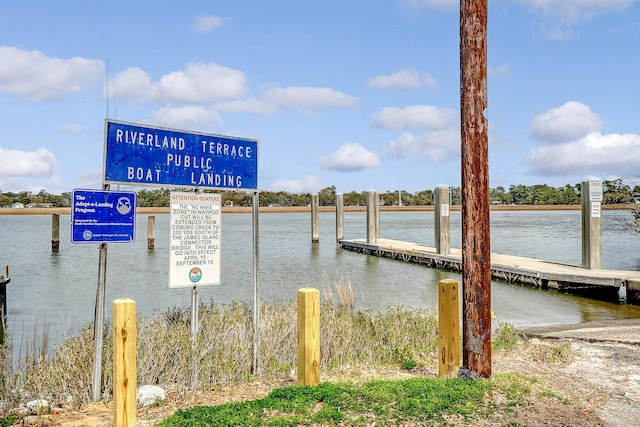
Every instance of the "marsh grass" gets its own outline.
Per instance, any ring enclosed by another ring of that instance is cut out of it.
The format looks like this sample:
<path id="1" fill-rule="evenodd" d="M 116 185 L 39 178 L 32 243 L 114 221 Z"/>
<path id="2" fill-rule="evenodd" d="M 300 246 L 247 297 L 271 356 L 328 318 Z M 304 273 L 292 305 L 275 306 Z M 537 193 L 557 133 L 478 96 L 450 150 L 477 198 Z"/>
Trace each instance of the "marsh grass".
<path id="1" fill-rule="evenodd" d="M 252 371 L 253 349 L 252 309 L 248 303 L 239 302 L 226 305 L 207 303 L 199 306 L 199 332 L 195 341 L 191 337 L 191 307 L 173 307 L 149 317 L 137 316 L 137 385 L 154 384 L 187 392 L 194 389 L 213 390 L 253 379 L 256 375 Z M 382 312 L 346 308 L 339 303 L 324 301 L 321 310 L 321 371 L 327 375 L 348 365 L 357 371 L 358 366 L 397 365 L 409 360 L 423 366 L 436 363 L 437 341 L 437 319 L 430 310 L 395 306 Z M 20 364 L 10 361 L 12 352 L 8 345 L 2 348 L 3 366 L 0 398 L 2 402 L 1 416 L 33 399 L 46 399 L 52 407 L 65 404 L 76 407 L 92 401 L 93 363 L 94 346 L 92 325 L 87 325 L 50 351 L 45 339 L 40 340 L 46 344 L 20 354 Z M 265 379 L 289 378 L 295 370 L 297 353 L 297 304 L 292 301 L 284 304 L 260 304 L 259 356 L 260 374 Z M 110 325 L 105 325 L 103 341 L 102 391 L 104 400 L 112 399 L 112 342 Z"/>

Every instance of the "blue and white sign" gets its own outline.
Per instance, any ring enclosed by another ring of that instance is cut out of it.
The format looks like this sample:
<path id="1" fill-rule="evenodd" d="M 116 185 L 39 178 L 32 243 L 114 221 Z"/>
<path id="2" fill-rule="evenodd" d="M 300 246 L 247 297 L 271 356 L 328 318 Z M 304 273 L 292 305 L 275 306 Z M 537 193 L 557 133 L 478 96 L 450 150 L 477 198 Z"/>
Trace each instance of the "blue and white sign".
<path id="1" fill-rule="evenodd" d="M 195 133 L 116 121 L 106 119 L 105 127 L 104 184 L 126 184 L 230 189 L 257 189 L 258 160 L 257 141 L 213 134 Z"/>
<path id="2" fill-rule="evenodd" d="M 81 190 L 75 189 L 72 194 L 71 221 L 71 243 L 133 242 L 135 238 L 136 194 L 131 192 L 88 190 Z"/>

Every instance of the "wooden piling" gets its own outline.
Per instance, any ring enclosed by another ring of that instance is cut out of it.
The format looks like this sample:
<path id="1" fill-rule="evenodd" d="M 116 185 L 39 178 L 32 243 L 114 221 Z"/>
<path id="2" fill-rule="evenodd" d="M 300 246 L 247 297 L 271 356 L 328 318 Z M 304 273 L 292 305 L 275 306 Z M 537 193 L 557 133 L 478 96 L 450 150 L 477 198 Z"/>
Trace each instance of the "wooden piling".
<path id="1" fill-rule="evenodd" d="M 137 384 L 136 373 L 136 302 L 126 297 L 113 301 L 113 391 L 114 413 L 113 423 L 114 427 L 136 426 L 136 388 Z"/>
<path id="2" fill-rule="evenodd" d="M 317 193 L 312 194 L 311 207 L 311 212 L 312 234 L 312 243 L 319 243 L 319 194 Z"/>
<path id="3" fill-rule="evenodd" d="M 450 254 L 450 248 L 450 186 L 437 186 L 434 192 L 434 200 L 435 204 L 434 211 L 434 245 L 438 254 Z"/>
<path id="4" fill-rule="evenodd" d="M 297 334 L 298 338 L 297 353 L 297 381 L 298 385 L 310 385 L 314 386 L 320 384 L 320 294 L 319 290 L 312 288 L 303 288 L 298 290 L 297 299 L 298 314 L 297 315 Z"/>
<path id="5" fill-rule="evenodd" d="M 460 97 L 461 119 L 462 219 L 462 275 L 463 297 L 463 367 L 482 377 L 491 377 L 491 270 L 489 185 L 488 168 L 488 124 L 484 114 L 487 107 L 487 34 L 488 0 L 460 0 L 460 42 L 461 92 Z"/>
<path id="6" fill-rule="evenodd" d="M 367 243 L 375 244 L 379 236 L 379 228 L 380 224 L 379 219 L 379 210 L 380 200 L 379 193 L 372 191 L 368 191 L 366 195 L 366 210 L 367 232 Z"/>
<path id="7" fill-rule="evenodd" d="M 52 252 L 59 252 L 60 240 L 60 214 L 52 214 L 52 229 L 51 248 Z"/>
<path id="8" fill-rule="evenodd" d="M 150 250 L 154 249 L 155 241 L 155 216 L 151 214 L 148 218 L 148 229 L 147 246 L 149 250 Z"/>
<path id="9" fill-rule="evenodd" d="M 460 325 L 459 290 L 459 285 L 458 281 L 451 279 L 439 280 L 438 287 L 438 308 L 439 366 L 438 373 L 440 377 L 450 376 L 457 373 L 460 367 L 461 337 Z"/>
<path id="10" fill-rule="evenodd" d="M 586 269 L 602 269 L 602 242 L 601 219 L 601 207 L 603 196 L 602 181 L 598 179 L 588 179 L 581 182 L 582 233 L 582 267 Z"/>
<path id="11" fill-rule="evenodd" d="M 335 200 L 336 208 L 336 241 L 338 242 L 344 239 L 344 199 L 343 194 L 336 194 L 336 202 Z"/>

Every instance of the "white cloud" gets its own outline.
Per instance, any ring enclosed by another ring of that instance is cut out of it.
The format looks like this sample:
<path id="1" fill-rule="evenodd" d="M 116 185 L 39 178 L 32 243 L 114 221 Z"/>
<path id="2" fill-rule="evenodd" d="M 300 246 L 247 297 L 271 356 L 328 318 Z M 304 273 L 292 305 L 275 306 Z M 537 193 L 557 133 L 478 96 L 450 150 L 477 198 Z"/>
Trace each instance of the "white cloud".
<path id="1" fill-rule="evenodd" d="M 29 176 L 33 177 L 38 176 L 50 176 L 55 169 L 57 163 L 54 155 L 47 148 L 39 148 L 33 151 L 13 150 L 9 150 L 0 148 L 0 159 L 3 159 L 0 163 L 0 176 L 21 176 L 25 177 Z"/>
<path id="2" fill-rule="evenodd" d="M 355 108 L 358 104 L 358 99 L 340 92 L 328 88 L 308 87 L 297 87 L 293 86 L 287 87 L 270 86 L 263 89 L 261 94 L 265 101 L 276 106 L 285 107 L 303 111 L 310 111 L 328 107 L 347 108 Z"/>
<path id="3" fill-rule="evenodd" d="M 66 123 L 58 126 L 57 131 L 63 134 L 74 135 L 78 135 L 82 133 L 85 127 L 81 125 L 76 123 Z"/>
<path id="4" fill-rule="evenodd" d="M 317 192 L 324 187 L 320 182 L 319 178 L 315 175 L 310 175 L 301 180 L 297 180 L 293 179 L 289 180 L 281 180 L 275 181 L 271 187 L 271 191 L 282 191 L 296 194 L 305 193 L 313 193 Z"/>
<path id="5" fill-rule="evenodd" d="M 339 147 L 335 153 L 330 156 L 317 158 L 320 166 L 326 169 L 341 171 L 355 171 L 379 166 L 380 160 L 378 155 L 370 151 L 360 144 L 354 142 L 350 142 Z"/>
<path id="6" fill-rule="evenodd" d="M 569 141 L 599 130 L 602 124 L 602 120 L 598 114 L 592 112 L 589 106 L 575 101 L 570 101 L 559 107 L 552 109 L 547 112 L 535 117 L 532 121 L 528 133 L 532 138 L 544 143 L 555 143 Z"/>
<path id="7" fill-rule="evenodd" d="M 253 113 L 267 115 L 276 113 L 276 108 L 272 105 L 266 103 L 260 100 L 253 98 L 246 98 L 235 100 L 225 101 L 215 104 L 215 107 L 218 111 L 240 113 Z"/>
<path id="8" fill-rule="evenodd" d="M 178 108 L 163 108 L 155 110 L 149 122 L 162 126 L 179 129 L 193 129 L 217 127 L 222 127 L 223 123 L 222 119 L 218 113 L 214 110 L 198 106 L 187 106 Z"/>
<path id="9" fill-rule="evenodd" d="M 592 132 L 573 141 L 534 148 L 526 158 L 525 163 L 529 165 L 531 171 L 544 176 L 567 176 L 580 177 L 596 175 L 607 176 L 637 176 L 640 162 L 640 134 L 602 134 L 598 132 Z"/>
<path id="10" fill-rule="evenodd" d="M 450 125 L 457 115 L 456 110 L 450 109 L 443 109 L 425 105 L 408 106 L 402 109 L 392 107 L 384 108 L 373 115 L 373 126 L 391 129 L 443 129 Z"/>
<path id="11" fill-rule="evenodd" d="M 162 76 L 157 82 L 153 82 L 146 72 L 136 67 L 129 68 L 116 76 L 114 82 L 115 99 L 131 102 L 189 103 L 196 103 L 211 102 L 242 97 L 248 92 L 244 74 L 240 71 L 229 68 L 211 62 L 209 63 L 189 63 L 184 70 L 176 71 Z"/>
<path id="12" fill-rule="evenodd" d="M 49 100 L 57 98 L 89 88 L 101 80 L 104 66 L 102 61 L 76 57 L 68 59 L 51 58 L 36 50 L 29 51 L 3 45 L 0 49 L 0 93 L 6 93 L 39 100 Z"/>
<path id="13" fill-rule="evenodd" d="M 455 7 L 459 5 L 459 0 L 404 0 L 403 3 L 406 7 L 407 6 L 414 8 L 425 7 L 423 8 L 438 9 L 451 8 Z"/>
<path id="14" fill-rule="evenodd" d="M 565 23 L 573 23 L 582 20 L 589 19 L 596 15 L 606 13 L 612 11 L 622 11 L 632 4 L 634 0 L 513 0 L 514 2 L 526 5 L 535 10 L 547 15 L 558 19 Z"/>
<path id="15" fill-rule="evenodd" d="M 509 66 L 504 64 L 497 67 L 489 67 L 488 70 L 488 74 L 491 76 L 506 77 L 510 77 L 511 75 L 511 71 Z"/>
<path id="16" fill-rule="evenodd" d="M 223 21 L 221 18 L 211 15 L 202 15 L 198 16 L 192 26 L 192 29 L 197 32 L 208 32 L 213 30 L 223 25 Z"/>
<path id="17" fill-rule="evenodd" d="M 408 67 L 390 75 L 378 76 L 369 80 L 368 85 L 369 87 L 377 89 L 392 90 L 414 90 L 423 87 L 434 89 L 438 87 L 434 78 L 429 74 L 417 72 L 414 68 Z"/>
<path id="18" fill-rule="evenodd" d="M 384 151 L 385 156 L 396 158 L 411 162 L 426 160 L 436 163 L 440 163 L 448 161 L 458 156 L 460 151 L 460 133 L 459 129 L 454 129 L 449 129 L 427 132 L 421 135 L 417 136 L 405 132 L 396 139 L 390 142 Z"/>

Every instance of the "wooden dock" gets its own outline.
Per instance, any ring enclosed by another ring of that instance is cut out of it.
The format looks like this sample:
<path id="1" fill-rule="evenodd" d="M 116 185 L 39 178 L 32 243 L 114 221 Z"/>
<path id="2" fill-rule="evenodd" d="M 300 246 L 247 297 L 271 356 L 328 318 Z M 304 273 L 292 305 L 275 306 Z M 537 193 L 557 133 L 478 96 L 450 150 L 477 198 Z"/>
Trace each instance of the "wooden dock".
<path id="1" fill-rule="evenodd" d="M 635 292 L 640 291 L 640 271 L 609 270 L 603 269 L 586 269 L 579 266 L 545 260 L 492 253 L 491 258 L 492 277 L 512 283 L 518 283 L 536 286 L 541 288 L 574 289 L 597 287 L 607 287 L 624 289 L 626 299 L 626 290 Z M 451 249 L 449 254 L 438 254 L 435 248 L 415 243 L 385 239 L 377 239 L 376 244 L 368 243 L 365 239 L 338 240 L 339 246 L 347 250 L 414 263 L 422 264 L 435 268 L 459 272 L 462 270 L 462 249 Z"/>

